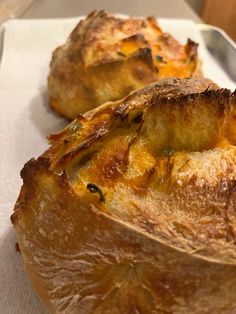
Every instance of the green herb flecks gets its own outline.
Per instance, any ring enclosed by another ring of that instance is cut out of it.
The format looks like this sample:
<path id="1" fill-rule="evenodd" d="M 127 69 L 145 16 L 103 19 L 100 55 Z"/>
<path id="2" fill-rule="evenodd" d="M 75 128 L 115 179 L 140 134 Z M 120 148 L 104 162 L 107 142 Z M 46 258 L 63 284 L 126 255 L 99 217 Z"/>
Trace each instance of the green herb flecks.
<path id="1" fill-rule="evenodd" d="M 57 175 L 60 176 L 63 174 L 64 170 L 62 169 L 57 169 L 53 172 Z"/>
<path id="2" fill-rule="evenodd" d="M 83 127 L 83 125 L 80 121 L 76 120 L 75 120 L 70 124 L 69 128 L 70 132 L 70 139 L 71 141 L 75 141 L 78 137 L 80 131 Z"/>
<path id="3" fill-rule="evenodd" d="M 105 198 L 103 193 L 99 187 L 96 184 L 90 183 L 87 184 L 87 189 L 92 193 L 98 193 L 100 198 L 101 203 L 102 202 L 105 202 Z"/>
<path id="4" fill-rule="evenodd" d="M 175 148 L 170 147 L 166 147 L 168 148 L 165 148 L 161 150 L 160 150 L 159 154 L 161 155 L 159 156 L 168 157 L 172 156 L 175 150 L 173 149 Z"/>
<path id="5" fill-rule="evenodd" d="M 74 120 L 69 127 L 72 134 L 74 134 L 78 132 L 82 127 L 83 126 L 81 122 L 77 120 Z"/>

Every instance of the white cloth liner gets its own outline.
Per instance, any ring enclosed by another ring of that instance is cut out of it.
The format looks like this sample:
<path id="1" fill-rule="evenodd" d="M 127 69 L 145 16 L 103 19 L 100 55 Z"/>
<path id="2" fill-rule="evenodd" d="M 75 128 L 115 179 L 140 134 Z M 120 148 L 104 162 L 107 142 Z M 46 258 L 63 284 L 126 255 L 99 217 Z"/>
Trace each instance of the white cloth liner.
<path id="1" fill-rule="evenodd" d="M 43 314 L 45 311 L 35 295 L 24 272 L 20 254 L 15 251 L 14 245 L 16 241 L 14 231 L 9 219 L 21 186 L 20 171 L 26 161 L 41 154 L 47 147 L 46 136 L 50 133 L 56 132 L 66 125 L 65 121 L 48 108 L 46 87 L 47 77 L 52 50 L 59 45 L 64 43 L 68 35 L 80 18 L 72 18 L 68 19 L 40 20 L 12 20 L 3 25 L 3 51 L 0 69 L 0 146 L 1 157 L 0 168 L 0 292 L 0 314 L 30 314 L 34 313 Z M 207 51 L 200 33 L 195 23 L 190 20 L 159 19 L 160 24 L 166 32 L 170 32 L 183 44 L 189 37 L 200 44 L 199 49 L 204 74 L 223 87 L 234 89 L 236 85 L 219 66 Z"/>

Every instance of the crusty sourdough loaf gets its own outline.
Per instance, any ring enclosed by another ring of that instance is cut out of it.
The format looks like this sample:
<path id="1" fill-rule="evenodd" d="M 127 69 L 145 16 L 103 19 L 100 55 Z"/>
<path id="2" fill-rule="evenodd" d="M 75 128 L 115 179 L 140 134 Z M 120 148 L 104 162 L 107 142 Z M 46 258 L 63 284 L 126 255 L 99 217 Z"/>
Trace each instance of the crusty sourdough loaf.
<path id="1" fill-rule="evenodd" d="M 25 267 L 33 285 L 51 313 L 77 314 L 184 313 L 206 314 L 235 313 L 236 307 L 236 134 L 236 94 L 220 87 L 205 79 L 164 79 L 131 94 L 120 101 L 107 103 L 75 120 L 60 133 L 50 136 L 51 146 L 40 158 L 28 161 L 21 173 L 24 182 L 12 217 Z"/>
<path id="2" fill-rule="evenodd" d="M 154 17 L 144 18 L 119 18 L 102 11 L 95 11 L 79 23 L 70 35 L 65 44 L 55 50 L 52 57 L 48 80 L 49 100 L 52 107 L 58 112 L 69 119 L 75 119 L 78 113 L 83 113 L 96 107 L 106 101 L 121 99 L 132 91 L 164 77 L 190 77 L 199 72 L 199 63 L 197 53 L 197 45 L 189 39 L 185 46 L 180 45 L 170 34 L 164 33 L 158 25 Z"/>

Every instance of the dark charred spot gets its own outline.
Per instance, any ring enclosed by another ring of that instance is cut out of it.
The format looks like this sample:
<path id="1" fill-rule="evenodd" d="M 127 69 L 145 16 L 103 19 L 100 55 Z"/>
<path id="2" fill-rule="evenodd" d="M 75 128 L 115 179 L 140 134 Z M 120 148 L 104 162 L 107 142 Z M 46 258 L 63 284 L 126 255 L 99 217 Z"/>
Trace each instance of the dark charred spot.
<path id="1" fill-rule="evenodd" d="M 140 123 L 142 119 L 143 114 L 142 113 L 138 115 L 132 119 L 132 122 L 136 124 Z"/>
<path id="2" fill-rule="evenodd" d="M 67 139 L 63 139 L 65 140 L 63 141 L 64 145 L 66 145 L 70 143 L 71 142 Z"/>
<path id="3" fill-rule="evenodd" d="M 154 71 L 154 69 L 152 53 L 151 49 L 148 47 L 143 47 L 145 48 L 140 48 L 132 54 L 132 60 L 135 60 L 143 62 L 147 66 L 153 71 Z M 136 68 L 134 66 L 134 73 Z M 151 74 L 149 73 L 146 75 L 148 76 Z M 144 68 L 143 65 L 142 68 Z"/>
<path id="4" fill-rule="evenodd" d="M 154 68 L 156 73 L 160 72 L 159 71 L 158 67 L 155 66 Z"/>
<path id="5" fill-rule="evenodd" d="M 156 57 L 155 57 L 158 62 L 162 63 L 167 64 L 167 63 L 163 58 L 161 55 L 156 55 Z"/>
<path id="6" fill-rule="evenodd" d="M 15 251 L 21 253 L 20 248 L 18 242 L 16 242 L 15 245 Z"/>
<path id="7" fill-rule="evenodd" d="M 117 52 L 117 53 L 119 56 L 126 57 L 126 55 L 120 51 Z"/>
<path id="8" fill-rule="evenodd" d="M 142 42 L 144 44 L 148 44 L 148 43 L 143 34 L 139 33 L 135 34 L 129 37 L 123 39 L 122 41 L 125 42 Z"/>
<path id="9" fill-rule="evenodd" d="M 117 107 L 113 113 L 113 117 L 116 119 L 118 119 L 122 121 L 126 118 L 128 114 L 127 111 L 128 107 L 127 103 L 125 103 Z"/>
<path id="10" fill-rule="evenodd" d="M 187 43 L 185 47 L 185 51 L 188 56 L 189 56 L 189 60 L 191 61 L 195 60 L 197 56 L 197 52 L 198 44 L 193 41 L 192 40 L 188 38 Z"/>
<path id="11" fill-rule="evenodd" d="M 142 47 L 144 48 L 139 48 L 137 52 L 135 54 L 136 56 L 141 58 L 151 63 L 152 63 L 152 56 L 151 49 L 148 47 Z"/>
<path id="12" fill-rule="evenodd" d="M 132 55 L 132 58 L 137 60 L 138 61 L 142 62 L 142 66 L 140 67 L 134 67 L 133 71 L 133 75 L 136 77 L 142 79 L 145 74 L 145 77 L 150 83 L 152 79 L 150 76 L 152 74 L 148 71 L 147 66 L 152 72 L 154 71 L 154 67 L 152 53 L 150 48 L 146 47 L 145 48 L 141 48 Z M 142 73 L 142 77 L 140 75 L 140 73 Z"/>

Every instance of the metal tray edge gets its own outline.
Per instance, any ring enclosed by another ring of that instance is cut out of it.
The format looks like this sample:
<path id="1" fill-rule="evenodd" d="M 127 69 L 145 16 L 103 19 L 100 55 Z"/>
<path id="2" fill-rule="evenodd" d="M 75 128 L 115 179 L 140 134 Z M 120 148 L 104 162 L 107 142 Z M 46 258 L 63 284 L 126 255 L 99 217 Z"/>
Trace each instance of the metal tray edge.
<path id="1" fill-rule="evenodd" d="M 230 78 L 232 81 L 236 83 L 236 44 L 230 36 L 222 29 L 218 27 L 212 25 L 206 24 L 196 24 L 199 30 L 202 35 L 203 40 L 208 50 L 215 59 Z"/>
<path id="2" fill-rule="evenodd" d="M 236 44 L 233 40 L 224 30 L 219 27 L 208 24 L 197 24 L 198 29 L 201 31 L 209 30 L 210 31 L 214 31 L 220 33 L 234 48 L 236 51 Z"/>

